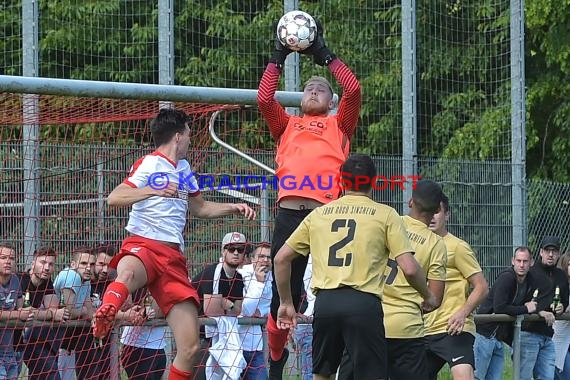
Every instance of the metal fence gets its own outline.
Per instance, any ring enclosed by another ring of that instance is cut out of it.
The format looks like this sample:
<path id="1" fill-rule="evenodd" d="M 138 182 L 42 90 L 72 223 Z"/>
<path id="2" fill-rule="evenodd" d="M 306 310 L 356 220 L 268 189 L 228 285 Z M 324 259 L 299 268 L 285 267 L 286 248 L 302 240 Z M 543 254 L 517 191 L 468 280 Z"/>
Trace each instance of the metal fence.
<path id="1" fill-rule="evenodd" d="M 119 244 L 125 235 L 124 229 L 129 210 L 107 208 L 105 201 L 107 194 L 122 181 L 137 158 L 148 152 L 149 148 L 42 144 L 40 148 L 40 176 L 38 192 L 34 195 L 40 202 L 40 243 L 54 247 L 61 255 L 61 265 L 68 262 L 68 253 L 76 246 L 104 241 Z M 491 283 L 500 270 L 509 265 L 513 247 L 513 237 L 511 164 L 507 162 L 491 162 L 440 160 L 422 160 L 419 172 L 424 178 L 431 178 L 441 183 L 451 202 L 450 231 L 468 241 L 474 248 L 487 277 Z M 243 231 L 252 242 L 264 241 L 272 229 L 276 192 L 274 186 L 268 185 L 266 191 L 258 189 L 231 191 L 238 175 L 269 175 L 261 169 L 222 148 L 190 152 L 191 156 L 200 157 L 199 173 L 213 176 L 214 182 L 204 190 L 205 198 L 218 201 L 247 201 L 257 208 L 259 215 L 266 215 L 252 223 L 231 217 L 220 221 L 190 219 L 186 230 L 187 242 L 186 254 L 192 267 L 199 268 L 204 264 L 216 261 L 220 252 L 219 244 L 224 234 L 232 230 Z M 570 185 L 539 181 L 528 181 L 525 189 L 528 193 L 528 216 L 529 246 L 535 251 L 543 235 L 556 234 L 566 243 L 570 232 L 568 224 L 561 222 L 568 219 Z M 0 236 L 17 242 L 21 253 L 24 245 L 23 188 L 24 168 L 20 159 L 22 145 L 2 143 L 0 150 L 13 158 L 3 160 L 0 175 Z M 376 190 L 373 195 L 375 200 L 391 205 L 402 214 L 406 213 L 404 194 L 398 187 L 387 186 L 385 190 Z M 401 173 L 402 163 L 400 158 L 389 156 L 373 156 L 380 173 L 388 178 Z M 273 167 L 274 152 L 255 151 L 250 154 L 268 167 Z M 222 183 L 221 178 L 228 178 L 234 182 Z M 19 260 L 20 265 L 25 265 L 23 255 Z"/>

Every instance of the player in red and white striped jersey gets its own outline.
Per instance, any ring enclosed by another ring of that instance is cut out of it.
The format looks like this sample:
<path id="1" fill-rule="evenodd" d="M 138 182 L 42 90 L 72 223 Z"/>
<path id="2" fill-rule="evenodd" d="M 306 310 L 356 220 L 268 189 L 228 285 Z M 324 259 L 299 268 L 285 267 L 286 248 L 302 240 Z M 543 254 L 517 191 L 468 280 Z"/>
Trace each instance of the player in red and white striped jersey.
<path id="1" fill-rule="evenodd" d="M 119 207 L 132 207 L 127 226 L 129 236 L 124 240 L 119 254 L 114 257 L 109 266 L 117 269 L 117 279 L 106 288 L 101 305 L 95 315 L 93 333 L 95 337 L 105 337 L 112 328 L 117 312 L 126 300 L 129 294 L 146 285 L 164 315 L 173 332 L 177 348 L 177 353 L 170 370 L 169 380 L 190 379 L 192 359 L 199 347 L 198 309 L 200 304 L 197 292 L 189 282 L 186 258 L 183 254 L 184 250 L 183 231 L 189 213 L 198 218 L 213 218 L 236 214 L 240 214 L 249 219 L 255 218 L 255 211 L 245 204 L 215 203 L 203 199 L 189 164 L 186 160 L 190 139 L 190 118 L 182 111 L 171 109 L 162 109 L 151 124 L 151 131 L 157 150 L 137 161 L 125 181 L 117 186 L 108 196 L 108 205 Z"/>

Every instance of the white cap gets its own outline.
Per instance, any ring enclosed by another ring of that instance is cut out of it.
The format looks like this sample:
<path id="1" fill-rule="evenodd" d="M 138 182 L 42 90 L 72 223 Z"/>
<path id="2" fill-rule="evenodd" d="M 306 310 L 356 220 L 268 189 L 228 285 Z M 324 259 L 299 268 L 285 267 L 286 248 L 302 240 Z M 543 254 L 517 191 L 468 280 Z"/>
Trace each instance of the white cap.
<path id="1" fill-rule="evenodd" d="M 222 241 L 222 249 L 226 246 L 230 244 L 245 244 L 247 243 L 245 235 L 241 233 L 237 232 L 230 232 L 225 235 Z"/>

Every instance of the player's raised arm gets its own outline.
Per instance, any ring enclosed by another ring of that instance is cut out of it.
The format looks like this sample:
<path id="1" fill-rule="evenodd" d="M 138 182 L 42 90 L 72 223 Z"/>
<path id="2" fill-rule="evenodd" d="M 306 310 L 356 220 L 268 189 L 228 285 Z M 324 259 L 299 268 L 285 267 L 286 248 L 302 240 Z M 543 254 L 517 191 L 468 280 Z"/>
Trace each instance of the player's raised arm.
<path id="1" fill-rule="evenodd" d="M 324 37 L 324 28 L 320 22 L 316 19 L 317 27 L 317 37 L 310 47 L 299 52 L 302 54 L 312 55 L 315 63 L 321 66 L 327 66 L 343 90 L 336 117 L 338 120 L 339 129 L 349 138 L 354 134 L 359 118 L 362 99 L 360 83 L 350 68 L 327 47 Z"/>
<path id="2" fill-rule="evenodd" d="M 275 97 L 283 65 L 286 57 L 293 51 L 282 45 L 277 38 L 274 43 L 275 48 L 272 56 L 262 76 L 259 86 L 257 99 L 259 110 L 266 121 L 272 136 L 277 141 L 285 130 L 290 116 L 286 113 L 284 109 L 277 101 Z"/>

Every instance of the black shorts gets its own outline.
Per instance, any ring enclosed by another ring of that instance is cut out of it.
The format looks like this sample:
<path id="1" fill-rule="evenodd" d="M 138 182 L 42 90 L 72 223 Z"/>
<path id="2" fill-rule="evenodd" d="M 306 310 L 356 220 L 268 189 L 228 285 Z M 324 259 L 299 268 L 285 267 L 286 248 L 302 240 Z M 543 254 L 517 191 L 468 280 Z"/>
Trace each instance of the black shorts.
<path id="1" fill-rule="evenodd" d="M 271 249 L 271 256 L 273 262 L 275 257 L 279 250 L 304 219 L 312 210 L 294 210 L 282 208 L 278 208 L 277 214 L 275 218 Z M 300 255 L 291 262 L 291 292 L 293 303 L 298 312 L 301 303 L 301 299 L 304 289 L 304 284 L 303 279 L 308 260 L 308 256 L 302 256 Z M 272 298 L 270 308 L 271 315 L 276 322 L 277 319 L 277 311 L 280 304 L 280 300 L 275 279 L 273 275 L 272 286 Z"/>
<path id="2" fill-rule="evenodd" d="M 319 290 L 315 301 L 312 350 L 313 354 L 313 373 L 323 376 L 329 376 L 336 373 L 341 361 L 345 347 L 347 352 L 350 357 L 355 379 L 363 380 L 382 379 L 387 378 L 387 353 L 386 348 L 382 306 L 379 298 L 372 294 L 358 291 L 350 287 L 344 287 L 339 289 L 327 290 Z"/>
<path id="3" fill-rule="evenodd" d="M 428 350 L 427 354 L 430 377 L 432 379 L 437 379 L 437 374 L 446 363 L 451 367 L 460 364 L 470 364 L 474 369 L 474 352 L 473 348 L 475 339 L 473 335 L 463 331 L 461 334 L 452 336 L 446 333 L 437 334 L 426 336 L 428 344 Z"/>
<path id="4" fill-rule="evenodd" d="M 391 380 L 428 380 L 428 369 L 426 353 L 427 344 L 425 338 L 409 338 L 405 339 L 393 338 L 387 338 L 388 360 L 388 373 Z"/>

